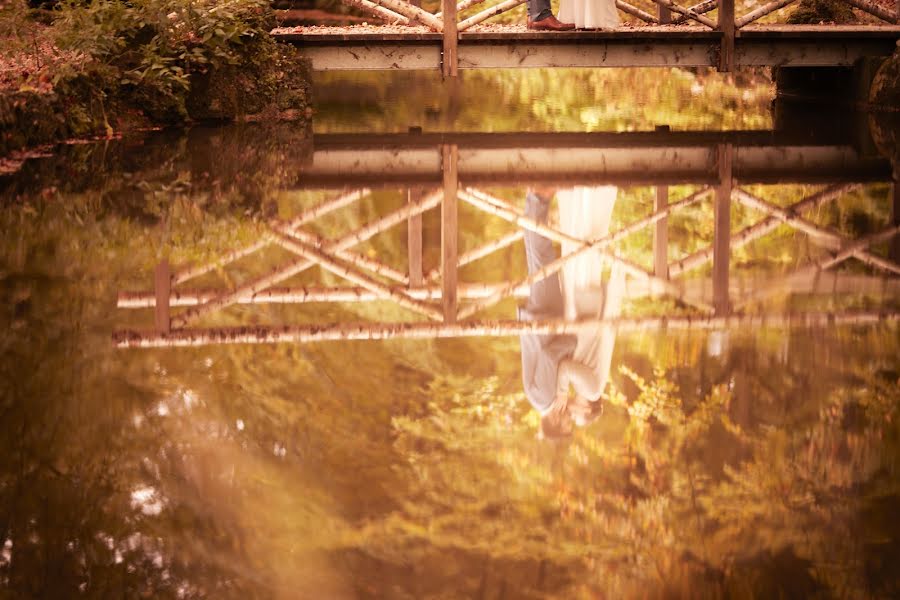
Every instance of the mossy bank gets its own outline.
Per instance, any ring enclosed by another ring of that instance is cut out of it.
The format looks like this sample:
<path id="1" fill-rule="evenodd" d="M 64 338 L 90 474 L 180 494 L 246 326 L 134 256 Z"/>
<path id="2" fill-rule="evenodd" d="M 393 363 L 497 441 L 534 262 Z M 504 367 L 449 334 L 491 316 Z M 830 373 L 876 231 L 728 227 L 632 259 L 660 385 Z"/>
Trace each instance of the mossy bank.
<path id="1" fill-rule="evenodd" d="M 0 44 L 6 57 L 0 65 L 0 157 L 21 148 L 67 139 L 109 135 L 130 130 L 214 120 L 286 119 L 307 121 L 310 113 L 310 66 L 293 48 L 277 43 L 268 33 L 275 24 L 272 10 L 266 0 L 197 0 L 188 4 L 177 0 L 137 0 L 127 3 L 111 0 L 59 2 L 50 9 L 31 9 L 25 1 L 8 3 L 0 9 Z"/>

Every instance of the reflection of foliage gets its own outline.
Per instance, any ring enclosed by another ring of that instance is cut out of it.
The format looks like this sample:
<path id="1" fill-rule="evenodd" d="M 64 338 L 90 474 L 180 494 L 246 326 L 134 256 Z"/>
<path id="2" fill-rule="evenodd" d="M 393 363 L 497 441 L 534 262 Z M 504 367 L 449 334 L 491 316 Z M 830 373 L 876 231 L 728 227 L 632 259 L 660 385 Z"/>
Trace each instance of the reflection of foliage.
<path id="1" fill-rule="evenodd" d="M 611 401 L 626 410 L 609 409 L 606 421 L 578 434 L 566 448 L 544 448 L 551 456 L 544 456 L 529 438 L 534 421 L 515 396 L 499 393 L 496 381 L 483 384 L 452 379 L 432 383 L 433 400 L 422 413 L 393 419 L 398 436 L 395 446 L 407 463 L 400 509 L 367 531 L 370 549 L 389 560 L 433 561 L 439 556 L 479 556 L 512 585 L 570 596 L 578 590 L 585 596 L 725 595 L 792 596 L 826 592 L 842 595 L 849 589 L 896 590 L 897 580 L 880 569 L 875 577 L 860 564 L 867 547 L 884 543 L 861 515 L 881 520 L 885 497 L 897 499 L 900 488 L 891 466 L 898 450 L 896 373 L 877 375 L 860 356 L 853 361 L 853 377 L 828 391 L 823 402 L 782 389 L 778 397 L 790 400 L 789 414 L 775 421 L 761 409 L 748 419 L 746 406 L 755 402 L 743 380 L 762 375 L 735 365 L 723 374 L 733 383 L 715 384 L 700 399 L 688 402 L 667 371 L 658 368 L 649 380 L 623 367 L 623 372 L 637 392 L 627 403 L 620 392 Z M 552 583 L 525 577 L 519 562 L 551 564 L 570 576 Z M 897 350 L 896 338 L 889 331 L 878 337 L 886 356 Z"/>
<path id="2" fill-rule="evenodd" d="M 674 129 L 762 129 L 771 127 L 770 104 L 774 95 L 774 87 L 768 77 L 748 71 L 739 73 L 737 82 L 713 70 L 643 69 L 513 69 L 502 71 L 461 71 L 458 84 L 442 84 L 433 77 L 412 73 L 381 74 L 353 73 L 324 73 L 316 75 L 317 129 L 324 132 L 367 129 L 373 131 L 405 130 L 409 125 L 419 125 L 428 130 L 484 131 L 486 122 L 492 131 L 621 131 L 635 129 L 646 130 L 666 123 Z M 378 107 L 391 106 L 389 113 Z M 365 113 L 364 123 L 357 117 Z"/>
<path id="3" fill-rule="evenodd" d="M 298 170 L 277 129 L 250 128 L 159 138 L 120 154 L 116 145 L 68 148 L 62 159 L 30 163 L 9 185 L 11 201 L 2 206 L 0 270 L 0 455 L 0 557 L 0 585 L 26 597 L 120 596 L 193 597 L 455 597 L 727 596 L 896 595 L 900 536 L 894 515 L 897 498 L 899 339 L 895 328 L 786 333 L 772 331 L 620 337 L 614 359 L 613 390 L 605 416 L 558 447 L 535 441 L 536 418 L 522 396 L 516 338 L 118 352 L 109 345 L 109 331 L 132 317 L 112 309 L 116 290 L 148 287 L 150 267 L 161 253 L 177 264 L 214 256 L 255 239 L 270 203 L 288 218 L 325 195 L 289 190 Z M 845 231 L 864 219 L 877 228 L 887 213 L 886 186 L 868 186 L 809 218 Z M 294 317 L 316 320 L 394 315 L 372 306 L 231 308 L 223 320 Z M 387 191 L 332 216 L 319 232 L 333 237 L 406 202 L 402 193 Z M 784 229 L 735 255 L 735 262 L 789 267 L 800 243 Z M 466 281 L 503 278 L 524 273 L 521 246 L 464 269 Z M 707 206 L 671 224 L 679 252 L 689 252 L 711 241 Z M 460 212 L 462 250 L 510 229 L 465 207 Z M 363 248 L 397 267 L 404 265 L 403 227 L 374 239 Z M 647 188 L 628 188 L 616 206 L 616 226 L 648 211 Z M 226 274 L 234 282 L 273 265 L 273 256 L 238 265 Z M 781 206 L 799 199 L 809 186 L 780 187 L 771 193 Z M 647 239 L 624 248 L 647 265 Z M 426 241 L 440 239 L 434 213 L 425 217 Z M 735 228 L 759 216 L 735 210 Z M 521 204 L 522 189 L 494 191 Z M 147 324 L 149 310 L 132 319 Z"/>

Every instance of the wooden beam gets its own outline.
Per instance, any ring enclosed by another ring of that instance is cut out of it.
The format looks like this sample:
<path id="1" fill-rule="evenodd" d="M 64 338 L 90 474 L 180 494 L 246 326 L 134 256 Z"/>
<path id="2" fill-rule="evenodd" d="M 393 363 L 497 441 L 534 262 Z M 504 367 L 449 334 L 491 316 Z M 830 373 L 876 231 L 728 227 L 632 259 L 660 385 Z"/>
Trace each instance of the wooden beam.
<path id="1" fill-rule="evenodd" d="M 705 0 L 688 8 L 693 11 L 699 14 L 705 14 L 717 8 L 718 4 L 718 0 Z M 681 15 L 673 18 L 671 22 L 673 24 L 682 24 L 689 20 L 687 16 Z"/>
<path id="2" fill-rule="evenodd" d="M 492 184 L 522 185 L 526 182 L 576 182 L 583 185 L 594 183 L 655 184 L 717 183 L 716 145 L 726 141 L 712 141 L 704 145 L 677 144 L 675 139 L 672 146 L 658 146 L 638 141 L 626 147 L 598 140 L 593 147 L 542 147 L 525 139 L 515 151 L 503 146 L 494 148 L 460 145 L 458 172 L 461 181 L 469 185 Z M 890 179 L 890 164 L 886 159 L 860 156 L 851 145 L 817 146 L 798 144 L 749 145 L 736 148 L 733 163 L 733 176 L 742 183 L 855 182 Z M 296 187 L 319 187 L 355 181 L 367 185 L 376 180 L 402 187 L 427 183 L 438 186 L 442 183 L 440 143 L 457 143 L 434 138 L 432 147 L 392 145 L 386 140 L 377 148 L 359 147 L 351 139 L 343 146 L 331 145 L 315 150 L 312 165 L 302 169 Z"/>
<path id="3" fill-rule="evenodd" d="M 460 22 L 458 28 L 460 32 L 464 31 L 486 20 L 510 10 L 526 2 L 526 0 L 504 0 L 504 1 L 480 12 Z"/>
<path id="4" fill-rule="evenodd" d="M 618 9 L 626 13 L 636 17 L 648 23 L 658 24 L 660 22 L 658 18 L 632 5 L 621 0 L 616 0 L 615 4 Z M 660 7 L 660 10 L 668 10 Z"/>
<path id="5" fill-rule="evenodd" d="M 458 184 L 457 166 L 458 160 L 458 150 L 456 145 L 442 145 L 443 197 L 441 208 L 441 222 L 442 226 L 441 247 L 441 267 L 443 291 L 443 315 L 445 323 L 453 323 L 457 321 L 458 307 L 457 291 L 458 283 L 458 214 L 457 206 Z"/>
<path id="6" fill-rule="evenodd" d="M 735 20 L 735 27 L 739 29 L 765 16 L 797 1 L 798 0 L 775 0 L 765 5 L 754 10 Z"/>
<path id="7" fill-rule="evenodd" d="M 442 0 L 442 13 L 443 29 L 441 70 L 444 78 L 458 76 L 458 50 L 457 52 L 458 37 L 457 6 L 455 0 Z"/>
<path id="8" fill-rule="evenodd" d="M 729 313 L 730 309 L 729 288 L 730 248 L 730 211 L 732 187 L 732 147 L 728 144 L 719 146 L 718 155 L 719 178 L 720 182 L 716 189 L 716 193 L 714 213 L 714 241 L 713 274 L 714 299 L 713 304 L 717 315 L 724 315 Z"/>
<path id="9" fill-rule="evenodd" d="M 295 238 L 291 238 L 282 234 L 281 244 L 291 251 L 306 258 L 327 270 L 388 300 L 392 300 L 402 306 L 438 321 L 441 316 L 440 312 L 427 303 L 410 297 L 406 292 L 384 284 L 361 271 L 353 265 L 340 260 L 334 256 Z"/>
<path id="10" fill-rule="evenodd" d="M 727 48 L 733 48 L 730 65 L 737 66 L 852 66 L 855 61 L 866 56 L 890 56 L 895 49 L 900 30 L 895 26 L 800 26 L 756 25 L 741 30 L 741 35 L 728 40 L 721 30 L 651 26 L 618 31 L 526 32 L 464 32 L 458 35 L 458 68 L 618 67 L 658 66 L 663 67 L 728 66 Z M 302 33 L 275 33 L 277 39 L 300 46 L 315 70 L 441 70 L 444 36 L 434 33 L 328 33 L 326 27 Z M 720 17 L 724 28 L 734 30 L 734 15 L 732 11 L 730 29 L 726 18 Z"/>

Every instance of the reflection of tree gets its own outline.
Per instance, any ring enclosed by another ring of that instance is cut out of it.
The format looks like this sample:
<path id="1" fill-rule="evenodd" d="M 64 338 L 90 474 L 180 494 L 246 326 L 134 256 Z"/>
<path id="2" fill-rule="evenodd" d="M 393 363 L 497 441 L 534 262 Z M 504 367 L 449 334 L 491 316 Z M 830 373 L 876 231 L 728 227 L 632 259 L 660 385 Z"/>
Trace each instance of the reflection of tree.
<path id="1" fill-rule="evenodd" d="M 705 361 L 713 384 L 702 396 L 683 394 L 670 378 L 673 369 L 658 369 L 648 377 L 623 368 L 623 375 L 638 392 L 628 401 L 619 394 L 613 400 L 624 408 L 579 435 L 553 460 L 530 440 L 529 419 L 516 395 L 499 394 L 494 382 L 482 387 L 456 380 L 434 386 L 437 399 L 424 417 L 396 419 L 397 449 L 408 461 L 403 507 L 370 532 L 370 545 L 392 560 L 404 557 L 420 560 L 476 555 L 495 566 L 497 576 L 526 589 L 538 583 L 521 572 L 523 561 L 548 564 L 566 574 L 556 591 L 646 596 L 660 593 L 789 596 L 868 590 L 883 594 L 898 582 L 877 552 L 896 553 L 896 534 L 886 539 L 875 531 L 885 518 L 885 508 L 900 492 L 891 466 L 897 454 L 896 363 L 887 372 L 869 368 L 866 352 L 851 354 L 852 343 L 838 331 L 814 342 L 844 356 L 823 364 L 803 339 L 792 339 L 794 359 L 769 361 L 769 371 L 743 371 L 740 357 L 771 352 L 746 340 L 737 340 L 721 360 L 695 355 L 684 367 Z M 762 405 L 739 414 L 733 381 L 740 377 L 767 377 L 780 387 L 776 396 L 758 398 Z M 842 363 L 844 373 L 813 382 L 801 376 L 815 366 L 827 370 Z M 871 337 L 884 349 L 897 347 L 896 338 L 888 331 Z M 685 342 L 662 342 L 671 349 Z"/>

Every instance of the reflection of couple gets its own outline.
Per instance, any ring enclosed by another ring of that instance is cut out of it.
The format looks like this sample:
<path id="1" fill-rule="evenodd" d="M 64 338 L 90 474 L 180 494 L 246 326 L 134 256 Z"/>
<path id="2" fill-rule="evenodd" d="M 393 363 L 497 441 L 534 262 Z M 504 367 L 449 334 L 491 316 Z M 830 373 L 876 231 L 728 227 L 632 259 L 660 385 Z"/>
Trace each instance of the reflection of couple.
<path id="1" fill-rule="evenodd" d="M 520 337 L 524 388 L 531 405 L 542 414 L 541 429 L 546 437 L 560 437 L 570 432 L 572 425 L 582 425 L 597 417 L 602 406 L 600 400 L 608 381 L 616 330 L 605 324 L 582 329 L 575 335 L 546 335 L 524 334 Z M 519 318 L 525 320 L 564 318 L 571 320 L 596 317 L 612 318 L 619 315 L 624 287 L 624 273 L 617 262 L 610 265 L 609 279 L 604 285 L 602 275 L 607 261 L 598 249 L 567 260 L 559 277 L 559 273 L 532 284 L 527 304 L 519 311 Z M 570 236 L 584 241 L 607 236 L 618 189 L 611 186 L 595 187 L 578 187 L 557 193 L 560 230 Z M 528 271 L 532 273 L 558 258 L 551 241 L 538 233 L 525 231 L 525 242 Z M 553 191 L 539 190 L 529 192 L 526 198 L 526 213 L 537 221 L 546 221 Z M 572 253 L 579 246 L 572 242 L 562 244 L 562 255 Z M 569 387 L 574 388 L 574 396 L 570 398 Z"/>
<path id="2" fill-rule="evenodd" d="M 614 0 L 560 0 L 559 19 L 552 15 L 550 0 L 528 0 L 528 18 L 527 23 L 528 29 L 538 30 L 561 31 L 575 29 L 612 29 L 619 26 L 620 22 Z"/>

